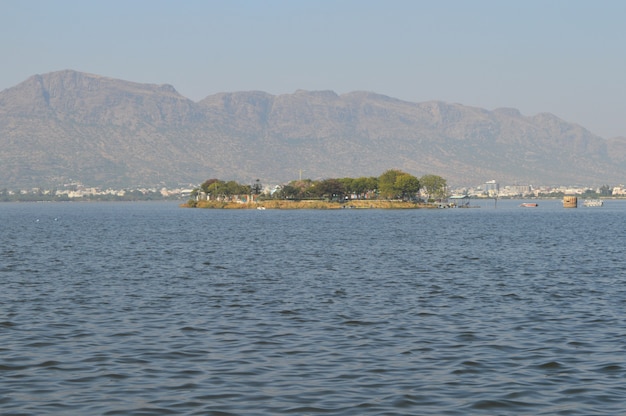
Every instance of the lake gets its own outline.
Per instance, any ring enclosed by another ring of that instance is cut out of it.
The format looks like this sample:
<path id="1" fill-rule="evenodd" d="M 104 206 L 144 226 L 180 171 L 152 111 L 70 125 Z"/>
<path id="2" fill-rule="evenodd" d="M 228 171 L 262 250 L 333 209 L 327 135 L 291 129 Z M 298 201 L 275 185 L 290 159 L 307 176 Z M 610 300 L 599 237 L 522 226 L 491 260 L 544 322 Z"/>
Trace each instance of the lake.
<path id="1" fill-rule="evenodd" d="M 620 415 L 626 413 L 626 283 L 625 250 L 626 201 L 607 200 L 602 208 L 563 209 L 559 200 L 539 201 L 538 208 L 519 208 L 520 201 L 473 201 L 482 208 L 421 210 L 221 210 L 181 209 L 174 203 L 0 203 L 0 414 L 204 415 L 465 415 L 469 414 L 528 415 Z"/>

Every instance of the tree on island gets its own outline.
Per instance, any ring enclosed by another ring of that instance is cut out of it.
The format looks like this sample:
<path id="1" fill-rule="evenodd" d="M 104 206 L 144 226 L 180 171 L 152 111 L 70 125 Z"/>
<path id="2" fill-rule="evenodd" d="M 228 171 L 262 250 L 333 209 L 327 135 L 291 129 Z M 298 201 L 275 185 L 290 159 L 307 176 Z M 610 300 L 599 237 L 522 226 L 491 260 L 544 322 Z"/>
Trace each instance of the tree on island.
<path id="1" fill-rule="evenodd" d="M 346 194 L 350 196 L 351 199 L 353 195 L 357 200 L 363 199 L 369 196 L 370 198 L 377 192 L 378 186 L 378 177 L 360 177 L 358 178 L 342 178 L 338 180 L 344 185 Z"/>
<path id="2" fill-rule="evenodd" d="M 381 197 L 389 199 L 401 199 L 406 200 L 415 198 L 421 187 L 419 179 L 414 176 L 400 170 L 395 169 L 391 169 L 386 171 L 379 177 L 378 184 L 379 193 Z"/>
<path id="3" fill-rule="evenodd" d="M 447 195 L 447 180 L 437 175 L 428 174 L 421 177 L 420 182 L 424 190 L 426 191 L 427 199 L 444 199 Z"/>
<path id="4" fill-rule="evenodd" d="M 216 200 L 220 199 L 225 200 L 237 195 L 249 195 L 252 191 L 252 187 L 249 185 L 242 185 L 234 181 L 229 181 L 227 182 L 216 179 L 208 179 L 200 186 L 200 190 L 206 194 L 208 200 Z M 194 190 L 194 195 L 198 194 L 199 190 Z"/>
<path id="5" fill-rule="evenodd" d="M 396 179 L 396 186 L 400 193 L 402 200 L 412 200 L 416 199 L 416 198 L 421 186 L 420 182 L 417 177 L 409 174 L 401 174 Z"/>
<path id="6" fill-rule="evenodd" d="M 252 186 L 252 192 L 256 195 L 262 194 L 261 193 L 262 189 L 262 185 L 261 184 L 260 179 L 256 179 L 255 183 Z"/>
<path id="7" fill-rule="evenodd" d="M 317 183 L 313 188 L 318 197 L 327 199 L 328 200 L 343 200 L 346 190 L 344 184 L 341 180 L 335 179 L 326 179 Z"/>

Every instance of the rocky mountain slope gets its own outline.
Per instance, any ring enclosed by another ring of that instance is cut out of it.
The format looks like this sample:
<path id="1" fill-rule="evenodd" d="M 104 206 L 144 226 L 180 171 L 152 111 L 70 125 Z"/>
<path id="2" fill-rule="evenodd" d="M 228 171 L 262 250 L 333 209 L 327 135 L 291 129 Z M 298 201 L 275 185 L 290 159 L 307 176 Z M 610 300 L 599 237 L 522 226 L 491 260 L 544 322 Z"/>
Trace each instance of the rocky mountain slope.
<path id="1" fill-rule="evenodd" d="M 302 91 L 276 96 L 261 92 L 220 93 L 195 103 L 179 94 L 172 86 L 135 83 L 67 70 L 32 77 L 16 86 L 0 92 L 0 188 L 40 186 L 51 187 L 74 179 L 92 185 L 117 187 L 121 186 L 198 183 L 208 178 L 233 179 L 246 183 L 258 178 L 264 183 L 280 183 L 304 176 L 312 179 L 351 176 L 377 176 L 388 168 L 398 168 L 418 176 L 428 173 L 444 176 L 451 185 L 472 185 L 495 179 L 502 183 L 561 184 L 609 184 L 626 182 L 626 138 L 604 140 L 578 125 L 566 122 L 551 114 L 524 116 L 514 109 L 488 110 L 443 102 L 411 103 L 367 92 L 356 92 L 340 95 L 330 91 Z"/>

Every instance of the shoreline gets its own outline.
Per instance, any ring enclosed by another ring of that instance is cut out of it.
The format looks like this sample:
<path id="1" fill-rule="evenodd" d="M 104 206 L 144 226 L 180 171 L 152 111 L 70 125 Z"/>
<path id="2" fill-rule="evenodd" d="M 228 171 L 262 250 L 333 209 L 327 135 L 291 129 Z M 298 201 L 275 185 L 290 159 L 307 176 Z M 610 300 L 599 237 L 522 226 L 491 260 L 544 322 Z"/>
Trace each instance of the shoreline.
<path id="1" fill-rule="evenodd" d="M 437 208 L 437 205 L 425 203 L 420 203 L 404 201 L 382 200 L 353 200 L 344 202 L 313 200 L 267 200 L 250 203 L 229 202 L 217 201 L 197 201 L 194 207 L 186 203 L 179 205 L 184 208 L 223 209 L 324 209 L 328 210 L 339 209 L 428 209 Z"/>

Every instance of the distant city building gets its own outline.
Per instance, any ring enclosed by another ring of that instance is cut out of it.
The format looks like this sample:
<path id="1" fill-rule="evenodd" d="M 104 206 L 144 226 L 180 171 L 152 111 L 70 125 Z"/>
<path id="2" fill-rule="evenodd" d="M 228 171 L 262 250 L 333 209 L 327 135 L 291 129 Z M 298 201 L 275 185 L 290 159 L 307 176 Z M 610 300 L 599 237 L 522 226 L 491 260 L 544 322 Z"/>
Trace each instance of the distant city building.
<path id="1" fill-rule="evenodd" d="M 484 186 L 484 190 L 487 195 L 495 195 L 499 194 L 499 184 L 494 180 L 489 181 L 485 182 Z"/>
<path id="2" fill-rule="evenodd" d="M 618 186 L 615 186 L 612 190 L 612 195 L 615 196 L 620 195 L 618 196 L 626 195 L 626 187 L 622 185 Z"/>
<path id="3" fill-rule="evenodd" d="M 515 195 L 527 195 L 532 193 L 532 186 L 528 185 L 511 185 L 507 187 L 509 191 L 510 194 Z"/>

